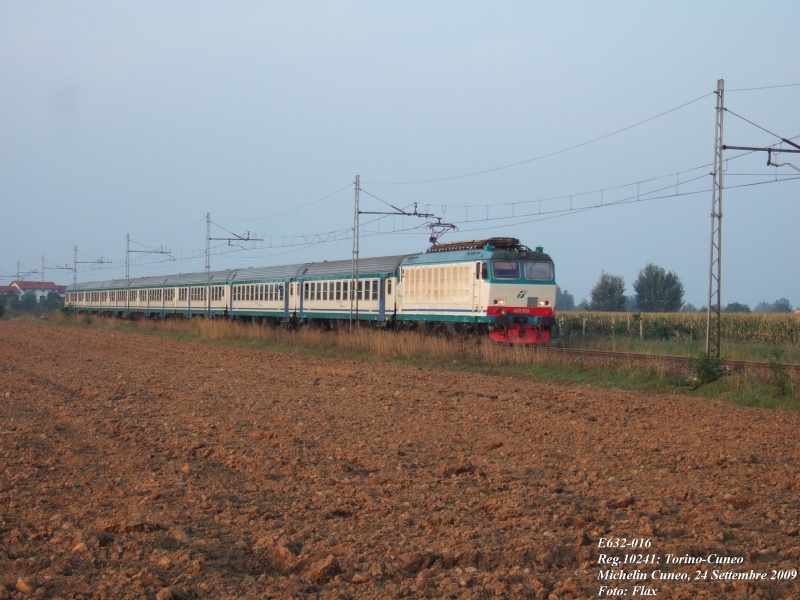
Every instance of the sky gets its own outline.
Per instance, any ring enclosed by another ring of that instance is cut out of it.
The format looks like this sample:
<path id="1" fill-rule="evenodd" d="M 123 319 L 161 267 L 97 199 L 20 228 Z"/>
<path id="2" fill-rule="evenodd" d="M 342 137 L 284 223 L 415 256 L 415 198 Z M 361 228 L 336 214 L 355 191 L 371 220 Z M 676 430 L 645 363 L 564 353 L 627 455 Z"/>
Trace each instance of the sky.
<path id="1" fill-rule="evenodd" d="M 44 254 L 46 280 L 71 283 L 74 252 L 77 245 L 79 282 L 124 277 L 127 234 L 133 251 L 159 249 L 170 254 L 131 253 L 132 277 L 203 270 L 207 212 L 211 214 L 211 238 L 246 236 L 263 240 L 230 245 L 225 239 L 212 241 L 211 269 L 252 267 L 351 258 L 355 176 L 361 176 L 361 211 L 414 210 L 430 213 L 459 228 L 442 236 L 442 242 L 511 235 L 530 247 L 541 246 L 555 259 L 558 283 L 578 300 L 586 298 L 603 271 L 624 277 L 628 294 L 639 271 L 651 261 L 677 274 L 685 285 L 685 300 L 701 307 L 707 300 L 716 80 L 725 79 L 725 107 L 725 144 L 763 147 L 781 140 L 738 117 L 787 139 L 800 135 L 800 51 L 793 43 L 800 12 L 798 2 L 468 2 L 151 2 L 9 1 L 0 6 L 0 284 L 9 284 L 17 270 L 40 271 Z M 800 183 L 792 167 L 766 167 L 766 154 L 728 151 L 723 192 L 722 301 L 755 304 L 783 297 L 800 306 Z M 429 247 L 428 219 L 362 215 L 361 257 L 421 252 Z M 800 166 L 800 155 L 782 154 L 775 158 Z"/>

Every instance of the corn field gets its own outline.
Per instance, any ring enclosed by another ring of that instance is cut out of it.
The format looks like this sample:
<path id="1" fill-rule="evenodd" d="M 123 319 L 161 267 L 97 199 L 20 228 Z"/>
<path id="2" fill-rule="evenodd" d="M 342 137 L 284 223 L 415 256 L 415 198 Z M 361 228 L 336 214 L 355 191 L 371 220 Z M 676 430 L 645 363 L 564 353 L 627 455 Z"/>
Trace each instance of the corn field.
<path id="1" fill-rule="evenodd" d="M 589 312 L 561 312 L 558 317 L 562 338 L 566 340 L 605 339 L 620 337 L 681 342 L 704 340 L 706 335 L 706 313 L 611 313 Z M 800 314 L 788 313 L 723 313 L 721 333 L 723 339 L 732 342 L 757 343 L 780 346 L 800 345 Z"/>

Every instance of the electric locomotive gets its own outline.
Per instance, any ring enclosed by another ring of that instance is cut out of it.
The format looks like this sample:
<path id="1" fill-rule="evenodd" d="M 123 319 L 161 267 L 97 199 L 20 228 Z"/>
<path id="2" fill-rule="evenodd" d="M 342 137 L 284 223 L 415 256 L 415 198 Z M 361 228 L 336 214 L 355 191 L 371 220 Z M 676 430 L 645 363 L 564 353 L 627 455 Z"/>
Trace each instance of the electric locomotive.
<path id="1" fill-rule="evenodd" d="M 491 238 L 491 239 L 433 245 L 426 253 L 409 256 L 400 264 L 397 320 L 444 322 L 455 328 L 488 332 L 490 338 L 500 343 L 545 343 L 553 337 L 555 322 L 554 315 L 556 288 L 553 260 L 539 246 L 533 250 L 520 244 L 517 238 Z"/>

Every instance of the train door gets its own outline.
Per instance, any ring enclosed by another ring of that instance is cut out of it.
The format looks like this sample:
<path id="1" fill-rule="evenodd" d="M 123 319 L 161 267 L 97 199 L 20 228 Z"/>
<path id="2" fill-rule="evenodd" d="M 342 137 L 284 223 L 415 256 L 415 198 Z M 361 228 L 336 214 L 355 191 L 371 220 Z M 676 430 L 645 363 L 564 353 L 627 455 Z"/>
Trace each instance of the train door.
<path id="1" fill-rule="evenodd" d="M 473 312 L 478 312 L 480 309 L 480 287 L 482 263 L 476 261 L 474 275 L 472 278 L 472 298 Z"/>

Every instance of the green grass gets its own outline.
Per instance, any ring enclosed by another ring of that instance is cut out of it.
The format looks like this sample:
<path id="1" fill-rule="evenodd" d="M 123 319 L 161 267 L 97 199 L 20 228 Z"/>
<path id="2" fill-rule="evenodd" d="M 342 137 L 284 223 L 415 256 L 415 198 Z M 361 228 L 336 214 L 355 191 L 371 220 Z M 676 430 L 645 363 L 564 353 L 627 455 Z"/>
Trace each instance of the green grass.
<path id="1" fill-rule="evenodd" d="M 552 356 L 527 348 L 507 348 L 481 340 L 451 340 L 434 337 L 426 338 L 418 334 L 360 330 L 354 337 L 341 332 L 324 332 L 317 329 L 289 332 L 257 325 L 233 324 L 219 320 L 126 321 L 94 317 L 88 326 L 81 317 L 74 316 L 63 319 L 35 320 L 35 322 L 80 328 L 104 329 L 124 333 L 137 333 L 205 343 L 213 343 L 295 355 L 342 359 L 353 361 L 402 365 L 438 370 L 480 373 L 493 376 L 508 377 L 572 386 L 584 386 L 635 391 L 656 394 L 682 394 L 695 397 L 721 399 L 742 405 L 795 410 L 800 409 L 800 378 L 793 373 L 782 380 L 768 372 L 760 373 L 740 372 L 727 375 L 717 380 L 698 385 L 692 372 L 661 364 L 642 366 L 619 364 L 609 365 L 579 358 Z M 642 353 L 646 347 L 652 354 L 676 354 L 669 345 L 676 342 L 626 340 L 623 346 L 618 339 L 613 347 L 601 348 Z M 771 357 L 761 347 L 752 351 L 766 361 Z M 601 350 L 595 340 L 590 347 Z M 782 354 L 781 362 L 790 362 Z"/>
<path id="2" fill-rule="evenodd" d="M 606 338 L 575 339 L 558 338 L 550 344 L 557 347 L 602 350 L 660 355 L 689 356 L 696 356 L 705 350 L 705 341 L 641 340 L 637 338 L 622 337 Z M 726 359 L 747 361 L 768 362 L 775 353 L 780 354 L 782 362 L 786 364 L 800 364 L 800 347 L 793 345 L 778 345 L 755 342 L 750 343 L 722 340 L 722 347 L 723 353 Z"/>

